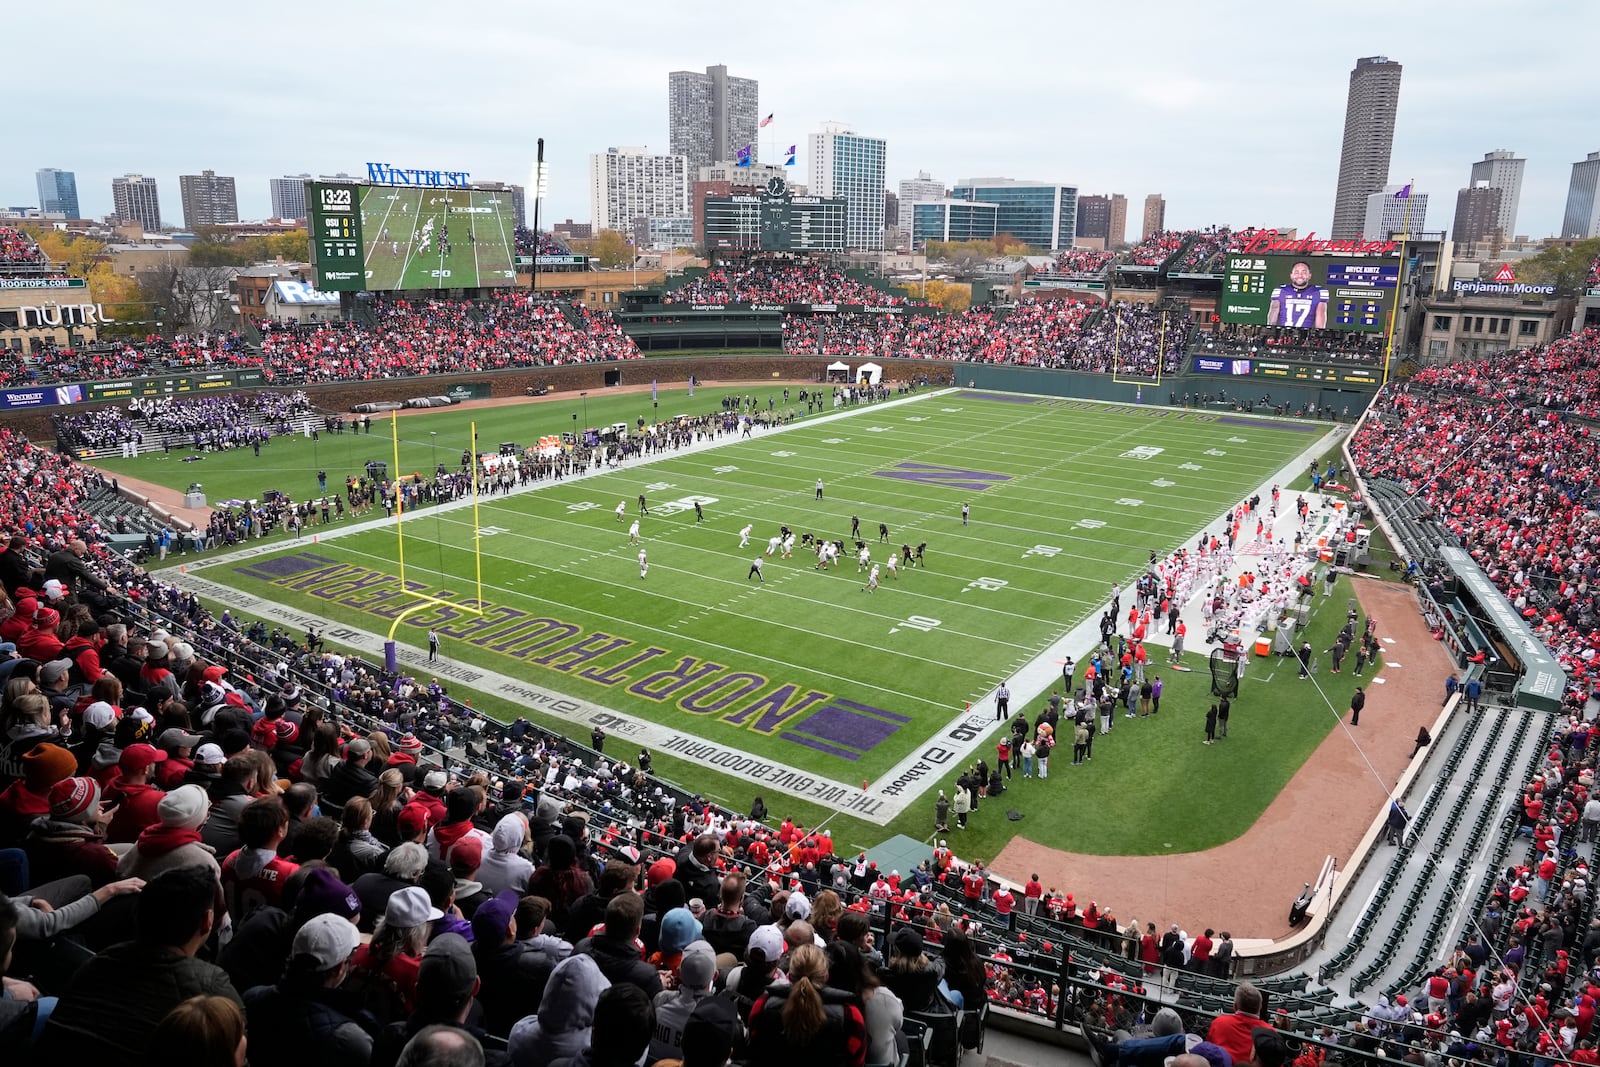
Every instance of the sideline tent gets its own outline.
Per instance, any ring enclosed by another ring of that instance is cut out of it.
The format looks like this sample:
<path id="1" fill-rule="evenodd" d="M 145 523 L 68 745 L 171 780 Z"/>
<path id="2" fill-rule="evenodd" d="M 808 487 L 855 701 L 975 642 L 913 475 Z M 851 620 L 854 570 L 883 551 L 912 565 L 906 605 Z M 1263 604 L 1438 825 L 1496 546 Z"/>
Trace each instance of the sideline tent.
<path id="1" fill-rule="evenodd" d="M 850 367 L 842 361 L 836 361 L 826 367 L 826 381 L 850 381 Z"/>
<path id="2" fill-rule="evenodd" d="M 857 366 L 855 374 L 855 382 L 864 382 L 871 385 L 878 385 L 882 379 L 883 371 L 880 365 L 869 362 Z"/>

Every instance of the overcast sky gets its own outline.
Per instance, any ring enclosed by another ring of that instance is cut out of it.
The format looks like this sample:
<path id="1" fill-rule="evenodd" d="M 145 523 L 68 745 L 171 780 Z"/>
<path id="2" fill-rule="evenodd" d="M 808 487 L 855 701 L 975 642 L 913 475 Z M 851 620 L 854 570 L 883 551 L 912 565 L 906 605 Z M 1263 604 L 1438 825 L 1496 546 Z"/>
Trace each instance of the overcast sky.
<path id="1" fill-rule="evenodd" d="M 1272 225 L 1329 231 L 1349 72 L 1358 56 L 1384 55 L 1405 65 L 1390 178 L 1432 194 L 1428 224 L 1447 227 L 1470 164 L 1491 149 L 1512 148 L 1528 160 L 1516 230 L 1538 237 L 1559 229 L 1571 164 L 1600 147 L 1593 45 L 1600 27 L 1600 4 L 1576 0 L 1524 7 L 1509 0 L 1370 4 L 1192 3 L 912 3 L 818 0 L 805 4 L 666 2 L 444 4 L 415 2 L 249 5 L 163 0 L 155 4 L 87 2 L 13 4 L 6 18 L 9 127 L 0 157 L 0 205 L 36 205 L 35 169 L 48 165 L 76 171 L 82 211 L 96 217 L 111 211 L 110 178 L 132 170 L 159 180 L 164 222 L 182 223 L 177 176 L 207 168 L 236 177 L 242 218 L 269 214 L 268 178 L 289 173 L 364 173 L 366 161 L 471 172 L 475 179 L 528 182 L 536 137 L 544 136 L 551 181 L 541 220 L 588 219 L 587 155 L 617 144 L 667 150 L 667 72 L 719 63 L 760 82 L 761 112 L 776 114 L 759 150 L 799 143 L 798 181 L 806 175 L 805 135 L 827 119 L 888 140 L 888 186 L 923 169 L 947 183 L 978 174 L 1060 181 L 1129 197 L 1129 232 L 1137 237 L 1140 203 L 1150 191 L 1167 196 L 1169 226 Z"/>

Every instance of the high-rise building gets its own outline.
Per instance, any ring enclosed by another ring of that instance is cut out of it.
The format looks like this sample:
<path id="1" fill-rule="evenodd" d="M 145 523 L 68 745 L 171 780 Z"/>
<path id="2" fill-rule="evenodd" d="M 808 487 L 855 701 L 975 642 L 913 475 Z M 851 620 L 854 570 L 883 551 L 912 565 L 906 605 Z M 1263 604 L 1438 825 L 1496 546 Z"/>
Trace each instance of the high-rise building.
<path id="1" fill-rule="evenodd" d="M 1165 220 L 1166 202 L 1163 196 L 1157 192 L 1147 195 L 1144 203 L 1141 241 L 1149 239 L 1153 235 L 1165 229 Z"/>
<path id="2" fill-rule="evenodd" d="M 1331 233 L 1334 240 L 1352 239 L 1362 235 L 1361 225 L 1365 217 L 1367 197 L 1385 186 L 1388 178 L 1402 69 L 1400 64 L 1380 56 L 1360 58 L 1350 75 L 1345 122 Z"/>
<path id="3" fill-rule="evenodd" d="M 202 226 L 211 226 L 238 222 L 235 178 L 226 176 L 219 176 L 209 169 L 197 175 L 180 175 L 180 190 L 185 226 L 191 229 Z"/>
<path id="4" fill-rule="evenodd" d="M 821 129 L 809 137 L 810 191 L 815 196 L 844 198 L 847 202 L 846 244 L 848 248 L 865 251 L 881 251 L 884 246 L 884 226 L 886 155 L 886 143 L 883 139 L 861 136 L 844 123 L 824 123 Z"/>
<path id="5" fill-rule="evenodd" d="M 153 232 L 161 230 L 161 219 L 157 181 L 138 174 L 130 173 L 113 179 L 112 186 L 114 216 L 120 222 L 139 222 L 145 230 Z"/>
<path id="6" fill-rule="evenodd" d="M 1514 236 L 1521 189 L 1526 160 L 1517 157 L 1514 151 L 1501 149 L 1485 153 L 1483 160 L 1472 163 L 1469 181 L 1469 190 L 1482 184 L 1502 191 L 1495 226 L 1500 230 L 1503 241 L 1510 242 Z M 1456 241 L 1462 240 L 1459 230 L 1453 236 Z"/>
<path id="7" fill-rule="evenodd" d="M 79 218 L 79 204 L 74 172 L 42 167 L 36 174 L 40 209 L 42 213 L 61 212 L 67 220 Z"/>
<path id="8" fill-rule="evenodd" d="M 909 206 L 912 250 L 924 249 L 927 241 L 962 242 L 993 240 L 998 231 L 999 205 L 954 198 L 940 198 L 932 201 L 919 201 Z"/>
<path id="9" fill-rule="evenodd" d="M 1501 204 L 1506 191 L 1482 181 L 1470 187 L 1459 190 L 1450 237 L 1458 247 L 1488 241 L 1500 244 L 1507 239 L 1501 224 L 1502 213 Z"/>
<path id="10" fill-rule="evenodd" d="M 1114 249 L 1126 242 L 1127 199 L 1121 194 L 1081 196 L 1078 201 L 1077 237 L 1101 239 L 1104 249 Z"/>
<path id="11" fill-rule="evenodd" d="M 525 195 L 525 190 L 523 186 L 501 182 L 475 182 L 473 187 L 508 193 L 511 201 L 511 210 L 514 224 L 520 226 L 527 226 Z"/>
<path id="12" fill-rule="evenodd" d="M 307 217 L 305 193 L 305 183 L 312 179 L 309 173 L 269 179 L 269 182 L 273 217 L 279 219 L 303 219 Z"/>
<path id="13" fill-rule="evenodd" d="M 951 198 L 996 205 L 996 236 L 1006 234 L 1036 250 L 1056 251 L 1070 246 L 1076 233 L 1078 197 L 1077 187 L 1058 183 L 995 178 L 975 178 L 960 180 L 951 191 Z"/>
<path id="14" fill-rule="evenodd" d="M 1600 152 L 1590 152 L 1585 159 L 1573 164 L 1561 235 L 1565 238 L 1586 238 L 1600 236 Z"/>
<path id="15" fill-rule="evenodd" d="M 1384 240 L 1393 235 L 1414 235 L 1425 231 L 1429 194 L 1412 189 L 1406 198 L 1397 196 L 1407 188 L 1401 185 L 1386 185 L 1380 190 L 1369 194 L 1364 201 L 1365 209 L 1357 234 L 1372 240 Z"/>
<path id="16" fill-rule="evenodd" d="M 590 175 L 592 219 L 596 232 L 607 229 L 630 232 L 638 218 L 690 218 L 688 162 L 682 154 L 651 155 L 645 147 L 613 147 L 590 156 Z"/>
<path id="17" fill-rule="evenodd" d="M 719 160 L 736 160 L 740 149 L 749 146 L 752 163 L 759 158 L 757 137 L 761 116 L 759 112 L 759 82 L 754 79 L 729 76 L 725 65 L 708 66 L 704 74 L 688 71 L 669 72 L 669 153 L 686 157 L 691 174 Z"/>

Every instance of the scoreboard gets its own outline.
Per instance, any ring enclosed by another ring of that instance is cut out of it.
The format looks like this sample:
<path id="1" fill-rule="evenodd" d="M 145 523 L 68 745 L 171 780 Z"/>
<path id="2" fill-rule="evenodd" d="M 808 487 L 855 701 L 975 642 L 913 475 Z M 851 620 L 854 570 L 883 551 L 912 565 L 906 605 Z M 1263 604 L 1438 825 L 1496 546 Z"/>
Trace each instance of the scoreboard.
<path id="1" fill-rule="evenodd" d="M 845 250 L 847 203 L 846 199 L 792 195 L 782 177 L 773 176 L 761 191 L 706 198 L 703 203 L 705 243 L 709 249 L 720 250 L 798 252 L 841 252 Z"/>
<path id="2" fill-rule="evenodd" d="M 1396 304 L 1400 273 L 1399 260 L 1362 257 L 1258 255 L 1228 254 L 1218 310 L 1221 321 L 1228 323 L 1366 332 L 1380 332 L 1387 329 Z"/>
<path id="3" fill-rule="evenodd" d="M 364 265 L 360 202 L 361 187 L 354 184 L 307 182 L 308 227 L 312 259 L 318 274 L 317 287 L 325 291 L 360 291 L 366 288 Z"/>

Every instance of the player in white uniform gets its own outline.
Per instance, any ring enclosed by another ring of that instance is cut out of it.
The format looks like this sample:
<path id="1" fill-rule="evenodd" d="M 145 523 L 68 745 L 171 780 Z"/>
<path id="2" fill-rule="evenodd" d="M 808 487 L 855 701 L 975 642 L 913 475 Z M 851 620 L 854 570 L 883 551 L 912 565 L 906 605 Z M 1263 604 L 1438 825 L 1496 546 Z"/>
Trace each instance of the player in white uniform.
<path id="1" fill-rule="evenodd" d="M 874 564 L 871 569 L 864 590 L 870 593 L 875 592 L 879 583 L 880 569 L 878 565 Z"/>
<path id="2" fill-rule="evenodd" d="M 858 552 L 858 573 L 865 571 L 869 566 L 871 558 L 870 548 L 864 545 Z"/>
<path id="3" fill-rule="evenodd" d="M 782 540 L 781 536 L 774 536 L 769 539 L 768 547 L 765 554 L 769 557 L 779 550 Z"/>
<path id="4" fill-rule="evenodd" d="M 751 533 L 753 528 L 753 524 L 746 524 L 739 532 L 741 538 L 739 547 L 742 549 L 747 547 Z"/>
<path id="5" fill-rule="evenodd" d="M 820 570 L 826 566 L 828 559 L 827 551 L 828 547 L 828 543 L 822 540 L 817 540 L 816 547 L 817 562 L 814 568 Z"/>
<path id="6" fill-rule="evenodd" d="M 791 533 L 782 541 L 782 558 L 791 558 L 795 541 L 795 536 Z"/>
<path id="7" fill-rule="evenodd" d="M 826 562 L 831 563 L 836 569 L 838 566 L 839 547 L 836 542 L 828 541 L 824 546 L 826 557 Z"/>
<path id="8" fill-rule="evenodd" d="M 890 576 L 898 580 L 898 562 L 899 558 L 897 554 L 891 551 L 886 560 L 887 569 Z"/>
<path id="9" fill-rule="evenodd" d="M 638 557 L 642 579 L 646 577 L 648 570 L 648 564 L 647 553 L 645 549 L 641 548 Z"/>
<path id="10" fill-rule="evenodd" d="M 630 544 L 640 544 L 640 525 L 638 520 L 634 520 L 629 527 L 628 536 Z"/>
<path id="11" fill-rule="evenodd" d="M 623 521 L 625 514 L 625 501 L 621 501 L 620 500 L 615 512 L 616 518 L 619 523 Z"/>

